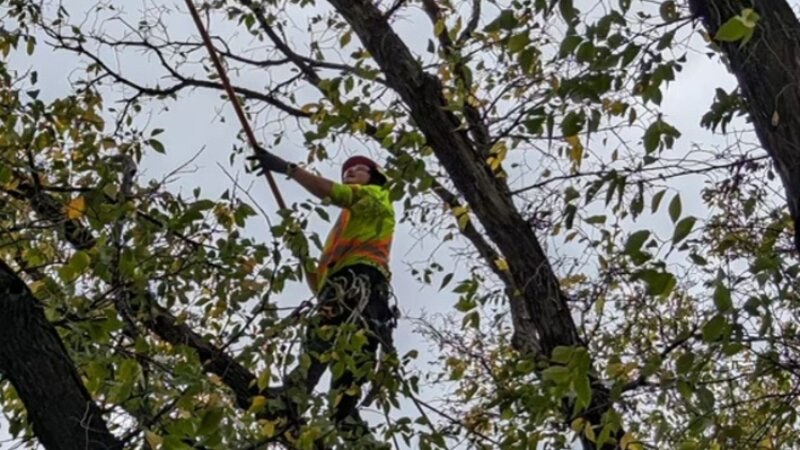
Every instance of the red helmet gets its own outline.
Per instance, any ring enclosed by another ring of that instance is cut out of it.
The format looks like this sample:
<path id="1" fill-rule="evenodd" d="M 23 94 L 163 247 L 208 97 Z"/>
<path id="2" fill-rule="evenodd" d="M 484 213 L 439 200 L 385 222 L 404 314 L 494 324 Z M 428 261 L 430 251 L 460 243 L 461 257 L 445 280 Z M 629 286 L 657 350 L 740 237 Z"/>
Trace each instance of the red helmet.
<path id="1" fill-rule="evenodd" d="M 387 178 L 382 169 L 376 162 L 369 158 L 361 155 L 357 155 L 349 158 L 343 163 L 341 171 L 342 176 L 351 167 L 360 164 L 364 165 L 370 168 L 371 177 L 370 184 L 385 185 L 387 181 Z"/>

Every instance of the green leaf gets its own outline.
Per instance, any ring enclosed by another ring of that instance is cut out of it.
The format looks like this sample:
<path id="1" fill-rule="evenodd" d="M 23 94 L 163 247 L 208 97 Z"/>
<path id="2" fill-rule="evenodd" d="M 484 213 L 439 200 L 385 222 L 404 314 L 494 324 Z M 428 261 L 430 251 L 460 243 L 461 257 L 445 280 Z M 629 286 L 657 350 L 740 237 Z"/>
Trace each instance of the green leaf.
<path id="1" fill-rule="evenodd" d="M 625 246 L 624 252 L 629 255 L 631 255 L 639 252 L 641 248 L 650 236 L 650 231 L 646 230 L 641 230 L 634 233 L 629 236 Z"/>
<path id="2" fill-rule="evenodd" d="M 190 446 L 182 441 L 182 440 L 175 436 L 166 436 L 163 441 L 162 450 L 193 450 L 193 447 Z"/>
<path id="3" fill-rule="evenodd" d="M 661 18 L 666 22 L 672 21 L 678 18 L 677 7 L 674 0 L 668 0 L 663 2 L 660 6 L 659 11 Z"/>
<path id="4" fill-rule="evenodd" d="M 440 291 L 449 284 L 452 279 L 454 274 L 453 273 L 449 273 L 445 275 L 443 279 L 439 289 Z"/>
<path id="5" fill-rule="evenodd" d="M 117 374 L 117 380 L 123 383 L 130 383 L 134 382 L 139 372 L 139 368 L 138 364 L 135 360 L 131 359 L 124 359 L 121 363 L 118 369 Z"/>
<path id="6" fill-rule="evenodd" d="M 155 139 L 149 139 L 147 142 L 156 152 L 164 154 L 165 152 L 165 148 L 161 142 Z"/>
<path id="7" fill-rule="evenodd" d="M 88 253 L 84 251 L 76 251 L 70 259 L 68 263 L 69 268 L 74 274 L 79 275 L 87 268 L 88 268 L 91 262 L 91 259 Z"/>
<path id="8" fill-rule="evenodd" d="M 706 342 L 713 342 L 717 340 L 722 336 L 726 321 L 723 315 L 716 315 L 703 326 L 702 331 L 703 340 Z"/>
<path id="9" fill-rule="evenodd" d="M 589 41 L 584 41 L 578 48 L 576 54 L 576 58 L 579 62 L 584 63 L 589 63 L 594 59 L 595 55 L 595 47 L 593 43 Z"/>
<path id="10" fill-rule="evenodd" d="M 669 205 L 668 209 L 669 215 L 673 223 L 677 221 L 681 214 L 682 210 L 682 205 L 680 197 L 680 194 L 676 194 L 673 198 Z"/>
<path id="11" fill-rule="evenodd" d="M 605 215 L 596 215 L 588 218 L 584 221 L 588 224 L 603 224 L 607 221 L 605 220 L 607 219 Z"/>
<path id="12" fill-rule="evenodd" d="M 542 373 L 543 379 L 551 380 L 559 384 L 564 383 L 568 381 L 570 377 L 570 372 L 567 367 L 561 366 L 552 366 L 545 369 Z"/>
<path id="13" fill-rule="evenodd" d="M 573 0 L 559 0 L 559 8 L 562 16 L 567 23 L 570 23 L 577 14 L 577 10 L 575 9 L 573 4 Z"/>
<path id="14" fill-rule="evenodd" d="M 530 42 L 529 36 L 527 32 L 523 32 L 515 35 L 510 38 L 508 44 L 508 51 L 513 54 L 521 51 L 525 49 Z"/>
<path id="15" fill-rule="evenodd" d="M 351 40 L 352 34 L 353 33 L 349 31 L 342 34 L 339 41 L 340 47 L 340 48 L 344 48 Z"/>
<path id="16" fill-rule="evenodd" d="M 462 296 L 458 301 L 455 306 L 456 310 L 463 312 L 467 312 L 471 310 L 477 306 L 476 302 L 469 298 Z"/>
<path id="17" fill-rule="evenodd" d="M 732 309 L 733 305 L 730 291 L 724 284 L 720 282 L 716 286 L 713 297 L 716 306 L 720 312 L 726 312 Z"/>
<path id="18" fill-rule="evenodd" d="M 657 122 L 649 126 L 644 135 L 643 140 L 645 152 L 648 154 L 651 153 L 657 149 L 660 142 L 660 135 L 657 128 Z"/>
<path id="19" fill-rule="evenodd" d="M 676 278 L 671 274 L 666 272 L 662 272 L 651 269 L 647 269 L 640 272 L 638 276 L 641 279 L 646 283 L 647 287 L 646 291 L 648 295 L 659 296 L 664 296 L 671 293 L 676 284 Z"/>
<path id="20" fill-rule="evenodd" d="M 508 9 L 502 11 L 498 17 L 483 29 L 487 32 L 495 32 L 501 30 L 510 30 L 516 27 L 518 22 L 512 10 Z"/>
<path id="21" fill-rule="evenodd" d="M 571 360 L 574 350 L 572 347 L 564 346 L 558 346 L 553 349 L 551 356 L 552 361 L 562 364 L 567 364 Z"/>
<path id="22" fill-rule="evenodd" d="M 698 398 L 699 406 L 704 410 L 709 411 L 714 408 L 715 400 L 714 394 L 707 388 L 701 385 L 696 392 Z"/>
<path id="23" fill-rule="evenodd" d="M 223 416 L 223 412 L 222 408 L 213 408 L 206 411 L 198 428 L 197 433 L 203 435 L 207 435 L 212 433 L 218 429 Z"/>
<path id="24" fill-rule="evenodd" d="M 694 354 L 690 353 L 684 353 L 677 359 L 675 363 L 676 367 L 677 374 L 687 374 L 691 369 L 694 363 Z"/>
<path id="25" fill-rule="evenodd" d="M 620 62 L 621 68 L 627 68 L 639 54 L 641 50 L 641 47 L 635 44 L 629 44 L 622 53 L 622 58 Z"/>
<path id="26" fill-rule="evenodd" d="M 584 406 L 588 406 L 590 403 L 592 395 L 590 382 L 588 376 L 585 375 L 577 377 L 574 381 L 574 388 L 579 402 Z"/>
<path id="27" fill-rule="evenodd" d="M 742 351 L 746 348 L 744 344 L 737 342 L 733 342 L 724 344 L 722 349 L 723 353 L 727 356 L 732 356 L 737 354 Z"/>
<path id="28" fill-rule="evenodd" d="M 651 209 L 653 213 L 656 213 L 659 208 L 661 202 L 666 192 L 666 190 L 661 190 L 653 196 Z"/>
<path id="29" fill-rule="evenodd" d="M 578 135 L 583 128 L 585 121 L 585 116 L 581 113 L 573 112 L 569 112 L 564 118 L 561 124 L 562 133 L 565 137 Z"/>
<path id="30" fill-rule="evenodd" d="M 675 227 L 672 239 L 673 244 L 677 244 L 685 238 L 690 234 L 696 222 L 696 217 L 689 216 L 681 220 Z"/>
<path id="31" fill-rule="evenodd" d="M 568 35 L 562 40 L 559 51 L 560 56 L 563 58 L 571 54 L 578 46 L 582 41 L 582 37 L 574 34 Z"/>
<path id="32" fill-rule="evenodd" d="M 730 19 L 720 27 L 714 37 L 715 40 L 726 42 L 734 42 L 742 39 L 747 35 L 750 30 L 745 24 L 740 16 L 735 16 Z"/>

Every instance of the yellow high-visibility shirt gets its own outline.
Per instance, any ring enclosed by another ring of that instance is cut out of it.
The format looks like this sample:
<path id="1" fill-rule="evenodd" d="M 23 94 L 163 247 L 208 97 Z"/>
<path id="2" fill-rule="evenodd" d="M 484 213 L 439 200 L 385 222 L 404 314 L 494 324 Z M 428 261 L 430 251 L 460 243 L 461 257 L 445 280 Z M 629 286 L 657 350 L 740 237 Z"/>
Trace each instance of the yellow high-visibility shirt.
<path id="1" fill-rule="evenodd" d="M 331 203 L 343 208 L 333 228 L 327 237 L 315 276 L 309 281 L 316 293 L 321 290 L 329 274 L 334 273 L 346 267 L 358 264 L 366 264 L 378 268 L 390 279 L 389 260 L 390 251 L 395 225 L 395 216 L 394 207 L 387 190 L 378 185 L 353 185 L 334 183 L 330 197 Z"/>

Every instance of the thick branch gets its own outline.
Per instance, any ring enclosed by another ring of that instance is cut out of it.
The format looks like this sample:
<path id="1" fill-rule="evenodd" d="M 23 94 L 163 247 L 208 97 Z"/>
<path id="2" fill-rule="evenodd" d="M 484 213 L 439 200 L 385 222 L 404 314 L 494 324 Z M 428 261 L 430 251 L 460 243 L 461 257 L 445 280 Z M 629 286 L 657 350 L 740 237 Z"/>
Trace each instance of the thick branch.
<path id="1" fill-rule="evenodd" d="M 0 260 L 0 355 L 0 372 L 8 378 L 24 403 L 28 418 L 39 441 L 47 450 L 95 450 L 122 449 L 122 444 L 110 433 L 98 407 L 81 381 L 80 376 L 54 327 L 46 319 L 41 305 L 24 283 L 6 263 Z"/>
<path id="2" fill-rule="evenodd" d="M 466 73 L 465 62 L 458 49 L 450 37 L 446 26 L 442 26 L 440 32 L 437 37 L 444 54 L 449 60 L 454 62 L 453 70 L 461 84 L 461 88 L 467 96 L 472 95 L 472 86 L 469 78 Z M 463 110 L 469 126 L 470 133 L 481 155 L 487 156 L 491 142 L 489 130 L 483 119 L 482 113 L 468 102 L 464 102 Z M 440 21 L 444 21 L 441 10 L 435 0 L 422 0 L 423 6 L 435 28 Z M 471 22 L 478 21 L 474 14 L 480 12 L 480 0 L 476 0 L 473 11 L 473 17 L 470 22 L 473 27 L 477 25 Z M 472 34 L 468 27 L 464 32 Z"/>
<path id="3" fill-rule="evenodd" d="M 776 0 L 768 2 L 753 2 L 749 0 L 689 0 L 689 5 L 695 17 L 700 18 L 711 36 L 715 35 L 721 25 L 747 8 L 755 8 L 760 17 L 751 40 L 746 43 L 739 42 L 719 43 L 728 58 L 731 71 L 736 75 L 761 144 L 771 157 L 781 178 L 786 194 L 789 211 L 795 223 L 795 247 L 800 252 L 800 117 L 797 113 L 800 109 L 800 86 L 797 82 L 797 74 L 800 70 L 800 23 L 790 4 L 784 0 Z"/>
<path id="4" fill-rule="evenodd" d="M 329 95 L 320 87 L 321 79 L 314 69 L 299 55 L 294 52 L 277 34 L 270 26 L 262 8 L 248 0 L 242 0 L 242 4 L 251 9 L 258 23 L 275 45 L 288 59 L 292 61 L 305 76 L 306 80 L 318 89 L 323 96 Z M 511 282 L 508 273 L 499 269 L 496 263 L 500 255 L 496 251 L 484 238 L 474 225 L 469 221 L 462 231 L 463 235 L 470 241 L 492 270 L 499 278 L 507 283 Z M 451 210 L 462 206 L 457 196 L 442 185 L 437 181 L 432 186 L 432 190 Z M 381 145 L 382 139 L 377 136 L 377 129 L 370 124 L 366 128 L 365 133 Z M 400 157 L 406 155 L 403 151 L 393 146 L 387 149 L 393 156 Z M 387 18 L 392 14 L 383 14 Z M 401 5 L 400 1 L 395 5 Z"/>
<path id="5" fill-rule="evenodd" d="M 515 330 L 526 338 L 517 344 L 524 349 L 540 348 L 546 357 L 558 346 L 578 346 L 582 344 L 557 278 L 538 240 L 515 206 L 507 186 L 492 174 L 464 132 L 458 131 L 459 121 L 447 108 L 440 80 L 434 76 L 424 72 L 408 48 L 392 29 L 372 2 L 367 0 L 329 0 L 335 9 L 347 20 L 384 73 L 389 86 L 397 92 L 408 107 L 413 120 L 419 127 L 437 157 L 482 224 L 488 235 L 507 260 L 513 284 L 509 286 L 510 304 Z M 603 414 L 610 408 L 609 393 L 601 385 L 593 388 L 593 402 L 583 416 L 595 426 L 601 426 Z M 596 448 L 592 442 L 584 441 L 585 448 Z M 530 342 L 534 336 L 538 336 L 538 342 Z M 603 448 L 616 448 L 614 444 Z"/>

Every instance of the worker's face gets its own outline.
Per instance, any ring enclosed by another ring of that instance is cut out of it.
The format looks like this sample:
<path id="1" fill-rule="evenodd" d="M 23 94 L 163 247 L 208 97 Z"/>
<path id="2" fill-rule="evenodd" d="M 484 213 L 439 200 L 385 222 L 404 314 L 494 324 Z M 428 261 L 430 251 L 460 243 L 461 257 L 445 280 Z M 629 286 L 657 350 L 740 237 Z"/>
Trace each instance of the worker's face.
<path id="1" fill-rule="evenodd" d="M 369 167 L 363 164 L 357 164 L 350 167 L 344 172 L 342 179 L 345 184 L 352 184 L 365 185 L 369 183 L 371 176 L 371 172 Z"/>

